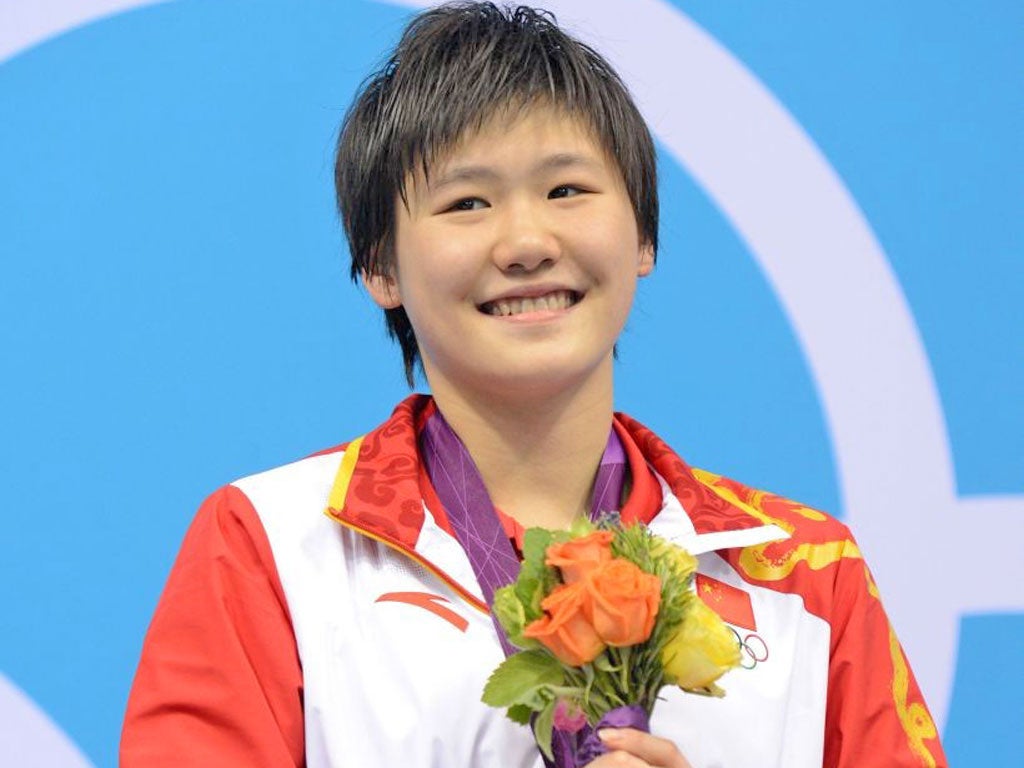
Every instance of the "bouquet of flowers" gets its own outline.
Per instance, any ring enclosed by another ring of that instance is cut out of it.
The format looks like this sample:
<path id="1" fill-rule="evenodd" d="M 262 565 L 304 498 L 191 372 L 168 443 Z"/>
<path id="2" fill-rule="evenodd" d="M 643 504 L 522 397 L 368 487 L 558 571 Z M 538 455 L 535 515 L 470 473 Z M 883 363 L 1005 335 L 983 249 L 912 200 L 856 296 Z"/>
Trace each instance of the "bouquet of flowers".
<path id="1" fill-rule="evenodd" d="M 530 528 L 524 536 L 524 558 L 517 581 L 496 591 L 492 610 L 514 647 L 520 648 L 497 667 L 485 685 L 483 703 L 506 709 L 509 719 L 522 724 L 532 723 L 537 742 L 547 759 L 561 766 L 584 765 L 606 750 L 596 735 L 598 727 L 626 725 L 648 730 L 649 718 L 663 686 L 674 685 L 688 692 L 717 696 L 725 694 L 714 682 L 741 660 L 735 636 L 690 588 L 696 566 L 696 558 L 638 524 L 624 527 L 613 516 L 596 523 L 581 520 L 567 532 Z"/>

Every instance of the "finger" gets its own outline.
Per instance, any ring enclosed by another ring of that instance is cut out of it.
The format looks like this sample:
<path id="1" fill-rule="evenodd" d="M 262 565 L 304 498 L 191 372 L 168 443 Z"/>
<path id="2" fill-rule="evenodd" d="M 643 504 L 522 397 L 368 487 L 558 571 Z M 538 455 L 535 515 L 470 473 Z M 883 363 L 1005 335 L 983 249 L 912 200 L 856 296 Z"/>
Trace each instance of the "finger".
<path id="1" fill-rule="evenodd" d="M 586 765 L 585 768 L 656 768 L 645 761 L 627 752 L 620 750 L 606 753 Z"/>
<path id="2" fill-rule="evenodd" d="M 624 751 L 639 758 L 650 765 L 662 768 L 692 768 L 673 742 L 632 728 L 604 728 L 598 734 L 609 749 Z"/>

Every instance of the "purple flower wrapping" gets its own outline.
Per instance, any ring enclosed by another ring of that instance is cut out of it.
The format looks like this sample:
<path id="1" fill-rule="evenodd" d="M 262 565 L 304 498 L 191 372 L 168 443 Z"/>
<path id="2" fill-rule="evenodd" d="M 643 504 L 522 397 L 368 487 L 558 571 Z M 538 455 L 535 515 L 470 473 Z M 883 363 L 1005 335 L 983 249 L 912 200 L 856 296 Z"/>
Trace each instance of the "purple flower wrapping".
<path id="1" fill-rule="evenodd" d="M 545 760 L 545 765 L 549 768 L 582 768 L 609 750 L 597 735 L 598 730 L 606 727 L 617 728 L 629 727 L 646 732 L 650 731 L 649 719 L 645 710 L 638 706 L 627 706 L 614 709 L 603 716 L 596 727 L 585 726 L 579 733 L 569 733 L 555 729 L 552 742 L 554 761 Z"/>

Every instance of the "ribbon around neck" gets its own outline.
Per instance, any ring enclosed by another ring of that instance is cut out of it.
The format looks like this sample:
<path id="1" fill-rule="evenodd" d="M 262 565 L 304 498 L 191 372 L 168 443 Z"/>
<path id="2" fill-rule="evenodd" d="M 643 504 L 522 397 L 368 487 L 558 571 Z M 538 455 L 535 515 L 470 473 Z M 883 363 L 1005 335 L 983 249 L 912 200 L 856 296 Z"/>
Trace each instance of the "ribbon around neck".
<path id="1" fill-rule="evenodd" d="M 479 472 L 465 446 L 440 413 L 436 411 L 427 420 L 420 437 L 421 451 L 429 477 L 448 518 L 456 538 L 467 554 L 488 606 L 493 606 L 494 593 L 500 588 L 514 582 L 518 574 L 520 563 L 499 519 Z M 596 520 L 604 513 L 619 511 L 626 478 L 627 459 L 621 442 L 613 426 L 610 432 L 595 478 L 589 518 Z M 545 764 L 568 768 L 585 765 L 593 758 L 582 760 L 581 754 L 601 755 L 605 749 L 595 730 L 587 726 L 579 735 L 555 731 L 554 739 L 555 762 Z M 610 711 L 598 726 L 618 724 L 610 721 L 623 716 L 622 710 L 629 710 L 623 723 L 646 728 L 646 713 L 637 706 Z M 506 657 L 516 652 L 492 611 L 491 618 Z M 643 721 L 642 726 L 633 711 L 638 709 Z"/>
<path id="2" fill-rule="evenodd" d="M 430 480 L 447 515 L 456 538 L 467 554 L 488 606 L 492 606 L 496 590 L 515 581 L 519 570 L 519 560 L 502 526 L 482 479 L 469 452 L 439 411 L 435 411 L 427 420 L 420 437 L 421 451 Z M 594 521 L 604 513 L 619 511 L 626 476 L 627 461 L 625 451 L 616 431 L 612 428 L 596 474 L 591 502 L 590 517 Z M 507 656 L 516 651 L 495 618 L 498 637 Z"/>

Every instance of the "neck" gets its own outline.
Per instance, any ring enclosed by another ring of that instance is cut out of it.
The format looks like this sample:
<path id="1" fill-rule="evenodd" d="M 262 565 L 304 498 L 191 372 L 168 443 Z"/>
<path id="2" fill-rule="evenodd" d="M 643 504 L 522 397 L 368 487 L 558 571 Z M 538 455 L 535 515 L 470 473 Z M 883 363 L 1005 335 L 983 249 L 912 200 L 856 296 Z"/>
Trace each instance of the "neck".
<path id="1" fill-rule="evenodd" d="M 592 386 L 547 397 L 495 403 L 487 398 L 478 399 L 465 392 L 434 386 L 434 395 L 438 408 L 466 446 L 476 465 L 494 505 L 526 527 L 565 528 L 577 517 L 588 513 L 593 481 L 607 442 L 612 420 L 612 389 L 609 369 L 607 386 Z"/>

